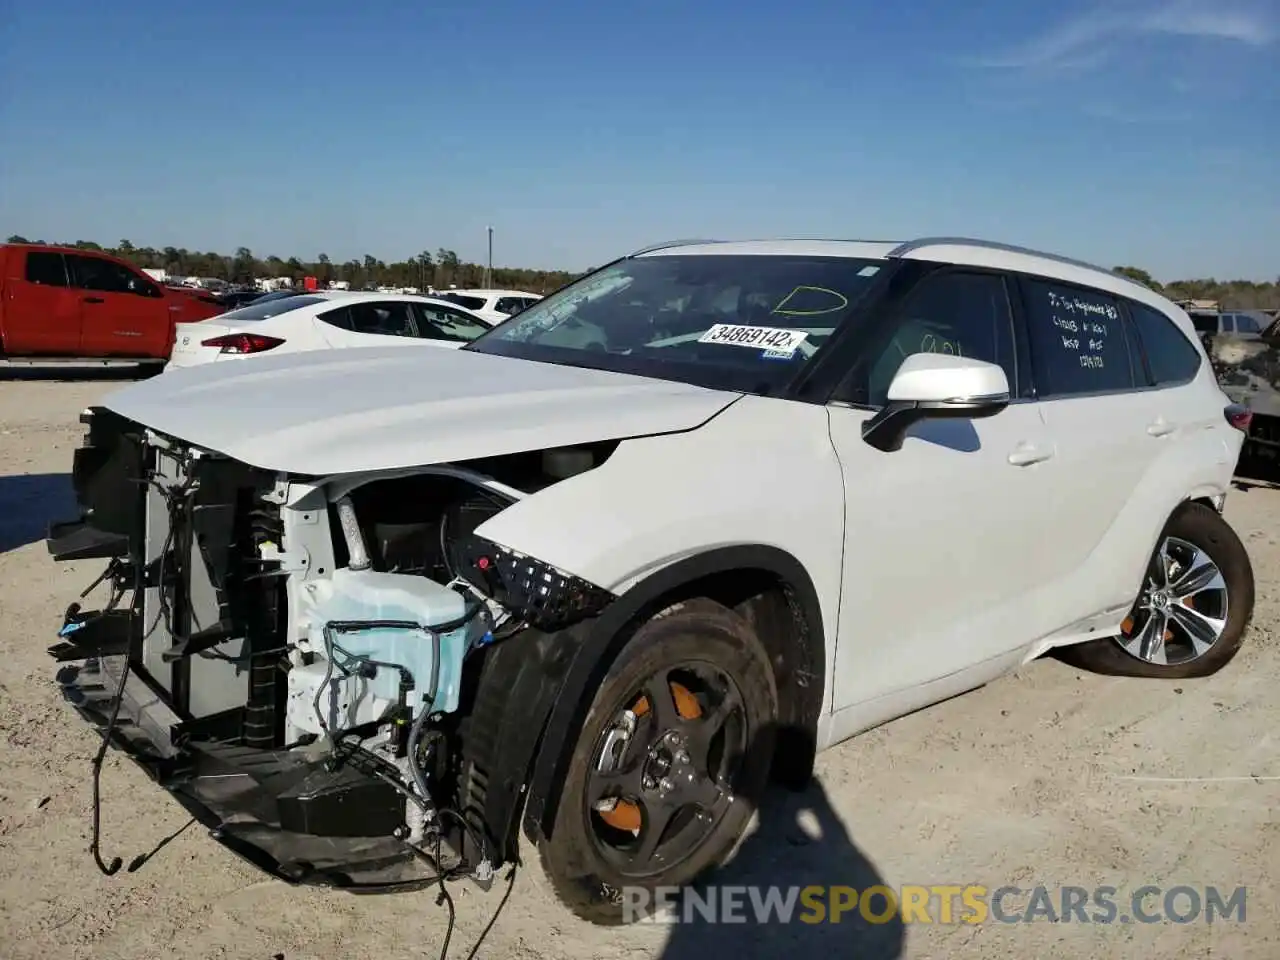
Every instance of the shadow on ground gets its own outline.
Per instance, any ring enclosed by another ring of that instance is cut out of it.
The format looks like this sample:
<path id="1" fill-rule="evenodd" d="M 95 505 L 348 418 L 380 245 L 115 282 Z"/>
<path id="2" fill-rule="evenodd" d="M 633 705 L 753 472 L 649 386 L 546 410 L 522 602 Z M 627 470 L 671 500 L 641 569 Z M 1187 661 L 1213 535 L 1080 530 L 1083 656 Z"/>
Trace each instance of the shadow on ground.
<path id="1" fill-rule="evenodd" d="M 61 364 L 36 365 L 0 364 L 0 382 L 123 382 L 147 379 L 159 373 L 161 368 L 155 365 L 143 365 L 114 367 Z"/>
<path id="2" fill-rule="evenodd" d="M 715 957 L 762 958 L 856 957 L 860 960 L 895 960 L 904 953 L 904 928 L 896 913 L 884 918 L 886 902 L 877 895 L 872 897 L 870 915 L 882 922 L 867 920 L 856 907 L 843 912 L 836 923 L 831 921 L 831 887 L 851 887 L 860 895 L 869 888 L 886 884 L 868 858 L 858 849 L 833 810 L 822 784 L 815 779 L 805 791 L 797 793 L 770 792 L 761 808 L 760 829 L 748 838 L 732 861 L 700 889 L 687 910 L 676 908 L 668 941 L 658 956 L 663 960 L 708 960 Z M 757 904 L 766 900 L 771 889 L 780 902 L 809 886 L 824 888 L 815 895 L 796 896 L 790 922 L 778 922 L 778 912 L 757 916 Z M 732 914 L 739 922 L 723 922 L 726 895 L 736 893 Z M 713 922 L 700 915 L 698 905 L 710 902 L 721 920 Z"/>
<path id="3" fill-rule="evenodd" d="M 0 554 L 45 538 L 49 522 L 74 519 L 76 503 L 69 473 L 35 474 L 13 476 L 0 476 Z"/>

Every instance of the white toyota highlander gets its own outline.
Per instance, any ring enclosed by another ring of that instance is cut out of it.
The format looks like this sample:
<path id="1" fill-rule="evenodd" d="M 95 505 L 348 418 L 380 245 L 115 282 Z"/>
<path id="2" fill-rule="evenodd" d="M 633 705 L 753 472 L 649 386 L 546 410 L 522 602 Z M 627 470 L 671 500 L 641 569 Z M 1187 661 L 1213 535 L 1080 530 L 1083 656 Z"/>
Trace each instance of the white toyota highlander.
<path id="1" fill-rule="evenodd" d="M 467 874 L 486 886 L 527 836 L 565 904 L 598 923 L 622 920 L 624 888 L 686 885 L 728 856 L 770 779 L 796 786 L 810 778 L 815 753 L 882 722 L 981 685 L 1057 647 L 1090 668 L 1151 679 L 1207 676 L 1232 660 L 1253 611 L 1254 581 L 1247 550 L 1220 515 L 1249 421 L 1221 392 L 1184 311 L 1145 287 L 1088 264 L 985 241 L 926 239 L 903 243 L 804 241 L 670 243 L 628 255 L 571 284 L 458 350 L 323 351 L 193 368 L 128 387 L 84 414 L 88 435 L 73 464 L 82 517 L 51 527 L 47 545 L 57 559 L 103 558 L 110 599 L 94 612 L 71 605 L 52 651 L 66 698 L 145 768 L 228 847 L 286 881 L 385 891 Z"/>

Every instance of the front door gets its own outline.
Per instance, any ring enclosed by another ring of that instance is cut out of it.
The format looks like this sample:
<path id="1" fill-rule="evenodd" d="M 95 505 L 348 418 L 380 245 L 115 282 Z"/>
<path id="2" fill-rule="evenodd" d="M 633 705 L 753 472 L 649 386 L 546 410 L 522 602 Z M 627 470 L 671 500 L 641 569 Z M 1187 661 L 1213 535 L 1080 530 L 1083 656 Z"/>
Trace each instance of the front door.
<path id="1" fill-rule="evenodd" d="M 116 261 L 88 254 L 68 255 L 72 278 L 82 299 L 82 350 L 86 356 L 111 357 L 165 357 L 174 321 L 169 312 L 170 303 L 159 286 L 142 274 Z"/>
<path id="2" fill-rule="evenodd" d="M 1000 274 L 944 269 L 924 277 L 892 311 L 891 323 L 842 393 L 852 403 L 829 408 L 831 437 L 844 472 L 846 488 L 845 545 L 833 695 L 836 710 L 906 690 L 1012 651 L 1034 639 L 1032 613 L 1049 571 L 1047 533 L 1053 508 L 1054 450 L 1038 404 L 1018 399 L 990 419 L 923 421 L 911 430 L 901 450 L 883 453 L 862 441 L 861 426 L 885 400 L 890 381 L 904 358 L 916 352 L 940 352 L 966 356 L 1003 365 L 1016 399 L 1020 380 L 1008 282 Z"/>

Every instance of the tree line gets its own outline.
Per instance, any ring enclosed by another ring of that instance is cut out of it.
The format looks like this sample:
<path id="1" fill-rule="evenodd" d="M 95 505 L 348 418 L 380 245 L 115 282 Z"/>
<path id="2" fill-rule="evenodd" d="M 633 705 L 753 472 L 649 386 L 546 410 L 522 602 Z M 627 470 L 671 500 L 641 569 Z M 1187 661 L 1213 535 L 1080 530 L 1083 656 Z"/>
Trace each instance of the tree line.
<path id="1" fill-rule="evenodd" d="M 433 253 L 427 250 L 402 261 L 386 262 L 369 255 L 335 263 L 323 252 L 313 260 L 256 255 L 247 247 L 240 247 L 231 255 L 169 247 L 138 246 L 126 239 L 111 247 L 84 240 L 57 245 L 112 254 L 141 268 L 160 269 L 174 276 L 218 279 L 236 284 L 248 284 L 255 279 L 288 277 L 298 284 L 304 276 L 315 276 L 322 286 L 332 281 L 346 281 L 354 288 L 385 286 L 419 288 L 457 286 L 463 288 L 482 286 L 485 278 L 485 265 L 463 262 L 455 252 L 442 247 Z M 492 273 L 492 286 L 545 294 L 559 288 L 580 274 L 568 272 L 494 266 Z M 10 243 L 42 242 L 16 235 L 8 237 Z"/>
<path id="2" fill-rule="evenodd" d="M 367 286 L 474 287 L 484 284 L 485 266 L 461 261 L 456 252 L 443 248 L 389 263 L 369 255 L 335 263 L 323 252 L 310 262 L 297 257 L 257 256 L 247 247 L 240 247 L 231 255 L 172 247 L 156 248 L 121 240 L 114 248 L 80 240 L 64 246 L 108 252 L 142 268 L 162 269 L 173 275 L 214 278 L 233 283 L 248 283 L 258 277 L 288 277 L 296 283 L 306 276 L 314 276 L 323 285 L 335 280 L 348 282 L 354 289 Z M 1139 267 L 1121 266 L 1113 269 L 1174 300 L 1189 299 L 1217 300 L 1227 309 L 1280 309 L 1280 276 L 1272 283 L 1243 280 L 1189 279 L 1161 283 Z M 492 285 L 544 294 L 559 288 L 581 274 L 507 267 L 493 268 Z M 17 235 L 8 238 L 11 243 L 31 242 Z"/>
<path id="3" fill-rule="evenodd" d="M 1189 299 L 1218 301 L 1224 309 L 1239 310 L 1280 310 L 1280 276 L 1272 283 L 1243 280 L 1219 280 L 1211 278 L 1173 281 L 1165 285 L 1154 279 L 1148 271 L 1131 266 L 1114 267 L 1114 272 L 1128 277 L 1175 301 Z"/>

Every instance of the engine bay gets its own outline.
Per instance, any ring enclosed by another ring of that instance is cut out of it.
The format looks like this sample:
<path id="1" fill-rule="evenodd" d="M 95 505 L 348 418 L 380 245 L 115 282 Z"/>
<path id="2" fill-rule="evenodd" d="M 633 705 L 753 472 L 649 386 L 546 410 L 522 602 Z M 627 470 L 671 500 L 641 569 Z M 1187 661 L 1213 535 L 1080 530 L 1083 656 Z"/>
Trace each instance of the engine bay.
<path id="1" fill-rule="evenodd" d="M 522 633 L 560 630 L 600 610 L 612 597 L 604 590 L 476 535 L 485 521 L 520 500 L 602 463 L 617 443 L 527 453 L 371 475 L 310 479 L 272 474 L 109 418 L 97 417 L 79 459 L 77 487 L 88 518 L 50 533 L 54 556 L 108 557 L 112 598 L 104 611 L 68 610 L 54 657 L 84 664 L 64 668 L 59 681 L 81 709 L 138 758 L 225 843 L 284 879 L 366 889 L 421 883 L 458 870 L 486 886 L 503 856 L 476 800 L 490 774 L 466 754 L 467 731 L 489 722 L 477 704 L 477 685 L 495 646 L 521 643 Z M 454 867 L 441 866 L 442 846 L 455 854 Z"/>

